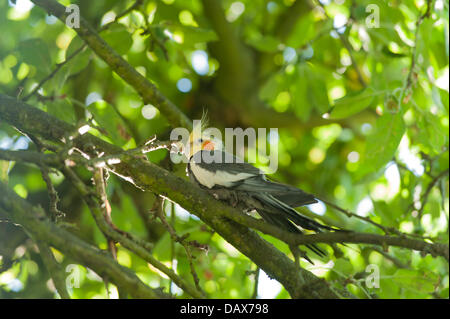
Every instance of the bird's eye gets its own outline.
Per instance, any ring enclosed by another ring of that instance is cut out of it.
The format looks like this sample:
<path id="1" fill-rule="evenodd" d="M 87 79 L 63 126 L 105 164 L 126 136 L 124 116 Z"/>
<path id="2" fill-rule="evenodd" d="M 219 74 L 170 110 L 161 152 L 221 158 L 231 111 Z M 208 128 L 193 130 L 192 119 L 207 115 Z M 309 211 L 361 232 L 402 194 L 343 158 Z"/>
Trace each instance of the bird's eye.
<path id="1" fill-rule="evenodd" d="M 198 140 L 199 143 L 203 143 L 205 141 L 201 138 L 199 139 Z"/>

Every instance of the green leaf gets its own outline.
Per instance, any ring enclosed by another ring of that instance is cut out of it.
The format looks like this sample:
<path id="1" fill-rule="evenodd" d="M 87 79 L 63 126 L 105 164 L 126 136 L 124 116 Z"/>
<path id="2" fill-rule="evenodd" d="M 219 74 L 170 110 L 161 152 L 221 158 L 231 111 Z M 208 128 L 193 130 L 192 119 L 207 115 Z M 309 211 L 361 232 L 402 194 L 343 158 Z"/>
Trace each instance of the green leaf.
<path id="1" fill-rule="evenodd" d="M 334 105 L 330 113 L 330 119 L 339 119 L 346 118 L 353 115 L 358 113 L 370 106 L 373 102 L 375 98 L 382 94 L 382 92 L 376 92 L 373 88 L 369 87 L 357 92 L 352 94 L 348 94 L 344 97 L 334 101 Z"/>
<path id="2" fill-rule="evenodd" d="M 36 38 L 21 41 L 18 45 L 18 50 L 22 58 L 23 62 L 34 66 L 37 70 L 45 73 L 50 71 L 51 67 L 51 59 L 50 55 L 49 50 L 46 43 L 42 39 Z"/>
<path id="3" fill-rule="evenodd" d="M 290 90 L 291 96 L 292 106 L 296 115 L 305 122 L 309 119 L 311 111 L 311 106 L 312 106 L 307 97 L 308 95 L 308 87 L 307 83 L 304 79 L 300 79 L 290 86 Z"/>
<path id="4" fill-rule="evenodd" d="M 306 77 L 305 80 L 308 81 L 308 98 L 310 102 L 318 111 L 318 112 L 322 114 L 328 111 L 330 107 L 329 102 L 328 94 L 327 93 L 328 91 L 324 77 L 322 76 L 316 68 L 310 66 L 305 69 L 305 73 Z"/>
<path id="5" fill-rule="evenodd" d="M 432 217 L 437 219 L 438 218 L 440 217 L 441 209 L 441 203 L 440 198 L 436 198 L 432 196 L 429 197 L 431 197 L 427 202 L 425 205 L 424 209 L 424 213 L 430 213 Z"/>
<path id="6" fill-rule="evenodd" d="M 91 113 L 98 124 L 102 128 L 107 132 L 107 136 L 113 141 L 113 143 L 119 146 L 123 146 L 128 140 L 126 130 L 126 125 L 122 119 L 116 111 L 111 105 L 104 101 L 99 101 L 89 105 L 87 108 Z"/>
<path id="7" fill-rule="evenodd" d="M 342 258 L 340 258 L 335 261 L 335 266 L 334 264 L 333 270 L 335 270 L 339 273 L 337 274 L 342 274 L 346 275 L 347 274 L 351 274 L 353 271 L 354 267 L 350 261 Z"/>
<path id="8" fill-rule="evenodd" d="M 263 36 L 258 34 L 258 35 L 253 36 L 246 41 L 249 45 L 255 48 L 260 51 L 265 52 L 274 52 L 278 51 L 278 48 L 280 44 L 280 41 L 274 37 L 270 36 Z"/>
<path id="9" fill-rule="evenodd" d="M 318 32 L 318 28 L 314 26 L 314 15 L 311 13 L 307 13 L 304 17 L 300 18 L 295 25 L 293 30 L 290 33 L 288 37 L 285 42 L 287 46 L 290 46 L 295 48 L 299 48 L 306 44 L 315 37 Z M 298 36 L 300 34 L 303 36 Z"/>
<path id="10" fill-rule="evenodd" d="M 85 68 L 89 63 L 91 55 L 91 51 L 89 49 L 85 49 L 81 52 L 80 52 L 67 63 L 69 70 L 70 68 L 70 73 L 74 74 L 79 72 Z M 78 37 L 72 38 L 72 40 L 66 52 L 66 59 L 72 56 L 72 54 L 80 48 L 85 43 Z"/>
<path id="11" fill-rule="evenodd" d="M 6 183 L 8 183 L 8 174 L 11 162 L 9 161 L 0 160 L 0 181 Z"/>
<path id="12" fill-rule="evenodd" d="M 105 41 L 115 50 L 122 55 L 127 53 L 131 47 L 133 42 L 132 36 L 126 29 L 123 25 L 114 25 L 107 30 L 102 36 Z"/>
<path id="13" fill-rule="evenodd" d="M 377 119 L 373 132 L 367 139 L 365 151 L 361 165 L 361 169 L 358 173 L 358 179 L 359 179 L 369 174 L 378 173 L 388 162 L 392 160 L 405 131 L 405 125 L 402 114 L 403 113 L 399 112 L 394 114 L 390 113 L 385 113 Z"/>
<path id="14" fill-rule="evenodd" d="M 399 269 L 393 276 L 393 280 L 401 287 L 416 293 L 424 294 L 428 294 L 434 292 L 434 286 L 438 280 L 437 275 L 433 273 L 421 274 L 415 270 L 403 269 Z"/>
<path id="15" fill-rule="evenodd" d="M 201 43 L 209 42 L 218 40 L 218 36 L 213 30 L 202 28 L 195 27 L 191 26 L 177 25 L 171 25 L 166 28 L 173 33 L 183 33 L 183 46 L 193 46 L 194 44 Z"/>
<path id="16" fill-rule="evenodd" d="M 432 87 L 432 97 L 434 102 L 438 105 L 443 108 L 447 115 L 449 114 L 449 92 L 440 88 L 436 87 Z"/>
<path id="17" fill-rule="evenodd" d="M 381 217 L 383 225 L 388 226 L 394 227 L 398 224 L 395 219 L 394 213 L 398 214 L 398 211 L 395 210 L 386 203 L 387 202 L 381 201 L 375 201 L 373 200 L 374 209 L 375 213 L 377 216 Z"/>
<path id="18" fill-rule="evenodd" d="M 278 73 L 277 73 L 272 76 L 262 85 L 260 89 L 259 94 L 260 99 L 267 101 L 274 100 L 278 93 L 279 93 L 282 82 L 283 77 Z"/>
<path id="19" fill-rule="evenodd" d="M 47 109 L 48 113 L 66 122 L 73 124 L 75 124 L 76 120 L 75 119 L 75 115 L 73 107 L 71 103 L 65 99 L 57 99 L 51 102 L 46 102 Z"/>
<path id="20" fill-rule="evenodd" d="M 152 252 L 158 260 L 163 261 L 168 261 L 170 260 L 171 252 L 170 253 L 171 247 L 171 243 L 172 239 L 167 231 L 158 241 L 156 245 L 154 247 Z"/>
<path id="21" fill-rule="evenodd" d="M 446 143 L 448 134 L 446 135 L 443 127 L 442 127 L 440 122 L 440 118 L 431 113 L 425 112 L 420 116 L 418 116 L 417 120 L 417 124 L 420 130 L 419 138 L 421 142 L 429 147 L 435 154 L 439 154 L 442 150 L 443 145 Z"/>

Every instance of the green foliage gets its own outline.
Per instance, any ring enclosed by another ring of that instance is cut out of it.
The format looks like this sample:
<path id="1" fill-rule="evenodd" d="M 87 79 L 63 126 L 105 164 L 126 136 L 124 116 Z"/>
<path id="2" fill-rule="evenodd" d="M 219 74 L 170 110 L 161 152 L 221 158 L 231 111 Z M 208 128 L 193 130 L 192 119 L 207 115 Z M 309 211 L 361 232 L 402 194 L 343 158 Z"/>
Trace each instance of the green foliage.
<path id="1" fill-rule="evenodd" d="M 313 0 L 314 9 L 304 10 L 290 23 L 296 2 L 292 0 L 255 1 L 251 0 L 220 1 L 227 24 L 218 26 L 220 19 L 213 20 L 204 12 L 202 0 L 144 0 L 142 5 L 113 22 L 114 18 L 132 5 L 135 1 L 80 0 L 81 14 L 98 30 L 111 22 L 99 35 L 191 119 L 199 119 L 207 109 L 211 126 L 224 127 L 264 126 L 279 127 L 279 169 L 273 178 L 299 187 L 386 227 L 392 227 L 411 236 L 448 244 L 449 203 L 448 199 L 449 87 L 448 1 L 434 1 L 429 16 L 424 18 L 416 34 L 417 22 L 426 9 L 426 1 L 322 1 L 326 16 Z M 39 6 L 23 12 L 10 1 L 0 1 L 0 92 L 20 98 L 26 96 L 61 63 L 61 67 L 27 102 L 70 124 L 89 123 L 91 133 L 125 149 L 141 145 L 155 134 L 165 141 L 171 128 L 157 105 L 149 105 L 88 47 L 64 63 L 85 43 L 60 21 L 53 22 Z M 338 245 L 339 251 L 321 243 L 329 256 L 321 259 L 311 253 L 315 266 L 301 264 L 315 274 L 326 279 L 333 288 L 345 288 L 360 298 L 448 298 L 449 281 L 447 261 L 404 249 L 379 247 L 390 259 L 366 245 Z M 167 201 L 163 211 L 178 235 L 189 234 L 188 240 L 204 246 L 192 248 L 193 262 L 203 290 L 212 298 L 249 298 L 253 295 L 255 265 L 220 236 L 177 205 Z M 107 190 L 112 212 L 112 220 L 117 227 L 154 244 L 151 254 L 189 283 L 193 283 L 189 260 L 182 246 L 173 241 L 166 229 L 153 214 L 154 196 L 136 189 L 123 179 L 109 176 Z M 39 255 L 22 230 L 0 222 L 0 298 L 45 298 L 57 296 Z M 62 175 L 50 174 L 61 200 L 58 204 L 73 232 L 91 244 L 107 250 L 107 243 L 77 191 Z M 0 179 L 33 204 L 48 208 L 47 188 L 38 169 L 30 164 L 0 161 Z M 151 287 L 161 287 L 183 298 L 190 297 L 158 270 L 124 248 L 118 247 L 118 262 L 129 268 Z M 350 218 L 330 207 L 322 211 L 315 206 L 307 213 L 322 222 L 357 231 L 383 234 L 379 228 L 356 218 Z M 81 273 L 80 287 L 69 291 L 74 298 L 106 298 L 107 292 L 101 278 L 79 265 Z M 0 149 L 35 149 L 34 144 L 3 122 L 0 115 Z M 165 150 L 149 153 L 149 160 L 185 178 L 184 165 L 172 165 Z M 367 288 L 367 265 L 377 265 L 380 275 L 380 288 Z M 367 27 L 367 6 L 372 4 L 379 8 L 380 27 Z M 269 236 L 262 236 L 285 254 L 292 256 L 286 244 Z M 267 291 L 261 296 L 289 298 L 286 289 Z M 55 251 L 56 258 L 63 268 L 75 262 L 69 257 Z M 77 172 L 87 184 L 92 176 L 88 170 L 78 167 Z M 335 29 L 333 23 L 345 17 L 344 29 Z M 193 56 L 203 51 L 209 59 L 198 62 Z M 180 88 L 180 79 L 189 79 L 191 88 Z M 109 284 L 110 295 L 117 296 L 116 288 Z M 100 97 L 87 105 L 88 96 Z M 245 83 L 240 92 L 235 83 Z M 198 72 L 201 65 L 207 72 Z"/>
<path id="2" fill-rule="evenodd" d="M 51 63 L 50 65 L 51 59 L 49 50 L 45 42 L 42 39 L 36 38 L 34 39 L 29 39 L 22 41 L 18 44 L 18 51 L 20 55 L 22 61 L 35 67 L 39 71 L 45 73 L 50 71 Z"/>

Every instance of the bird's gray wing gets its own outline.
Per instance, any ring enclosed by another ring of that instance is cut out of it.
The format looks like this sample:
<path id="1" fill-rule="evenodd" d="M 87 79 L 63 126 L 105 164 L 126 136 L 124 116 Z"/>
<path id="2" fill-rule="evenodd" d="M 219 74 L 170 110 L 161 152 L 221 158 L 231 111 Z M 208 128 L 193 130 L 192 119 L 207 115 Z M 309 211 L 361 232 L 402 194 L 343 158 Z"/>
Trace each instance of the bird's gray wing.
<path id="1" fill-rule="evenodd" d="M 198 166 L 209 171 L 215 172 L 219 170 L 223 170 L 233 174 L 245 173 L 251 175 L 246 178 L 235 182 L 232 187 L 238 190 L 250 192 L 265 192 L 269 193 L 282 202 L 292 207 L 297 207 L 305 205 L 312 204 L 317 202 L 313 195 L 307 193 L 295 187 L 289 185 L 273 182 L 268 180 L 261 170 L 229 153 L 221 151 L 209 151 L 203 150 L 196 153 L 192 159 Z"/>
<path id="2" fill-rule="evenodd" d="M 303 231 L 297 227 L 289 220 L 285 217 L 278 214 L 273 214 L 267 211 L 259 210 L 258 213 L 265 221 L 269 223 L 277 226 L 284 230 L 295 233 L 303 234 Z M 313 251 L 319 256 L 323 257 L 327 254 L 322 250 L 315 244 L 308 244 L 305 246 Z M 306 256 L 305 256 L 310 263 L 315 264 Z"/>
<path id="3" fill-rule="evenodd" d="M 273 196 L 267 193 L 255 193 L 250 195 L 260 201 L 263 205 L 264 210 L 269 211 L 273 214 L 282 216 L 287 218 L 293 222 L 297 225 L 305 229 L 311 230 L 316 232 L 320 232 L 323 230 L 336 230 L 332 227 L 327 226 L 321 224 L 310 218 L 303 215 L 285 203 L 282 202 Z"/>
<path id="4" fill-rule="evenodd" d="M 307 193 L 302 190 L 292 186 L 284 184 L 273 182 L 266 179 L 265 176 L 254 176 L 256 177 L 251 177 L 244 180 L 234 187 L 236 189 L 251 192 L 263 192 L 268 193 L 273 196 L 277 199 L 286 204 L 292 207 L 297 207 L 305 205 L 312 204 L 317 202 L 313 195 Z"/>
<path id="5" fill-rule="evenodd" d="M 202 150 L 193 155 L 191 161 L 194 161 L 196 165 L 211 172 L 215 172 L 219 170 L 225 171 L 231 174 L 247 173 L 248 174 L 257 176 L 263 174 L 259 169 L 250 164 L 245 162 L 241 159 L 236 157 L 232 154 L 222 151 L 210 151 Z"/>

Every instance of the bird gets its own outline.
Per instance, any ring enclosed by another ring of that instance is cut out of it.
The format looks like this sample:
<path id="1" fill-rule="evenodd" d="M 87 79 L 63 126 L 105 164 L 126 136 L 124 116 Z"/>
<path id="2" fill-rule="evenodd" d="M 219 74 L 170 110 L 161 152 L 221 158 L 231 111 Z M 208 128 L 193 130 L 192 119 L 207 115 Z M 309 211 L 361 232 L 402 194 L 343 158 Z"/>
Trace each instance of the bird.
<path id="1" fill-rule="evenodd" d="M 339 229 L 322 224 L 302 214 L 293 208 L 313 204 L 318 202 L 314 195 L 308 193 L 296 187 L 269 180 L 263 171 L 224 150 L 222 141 L 212 136 L 205 131 L 195 134 L 193 130 L 187 141 L 178 144 L 178 151 L 187 157 L 187 174 L 192 182 L 214 195 L 217 199 L 228 200 L 232 206 L 242 207 L 247 212 L 255 212 L 266 222 L 289 232 L 300 234 L 304 234 L 305 230 L 317 233 L 325 231 L 338 231 Z M 323 258 L 327 254 L 315 244 L 307 244 L 308 248 L 319 256 Z M 312 260 L 303 252 L 303 257 L 313 265 Z"/>

